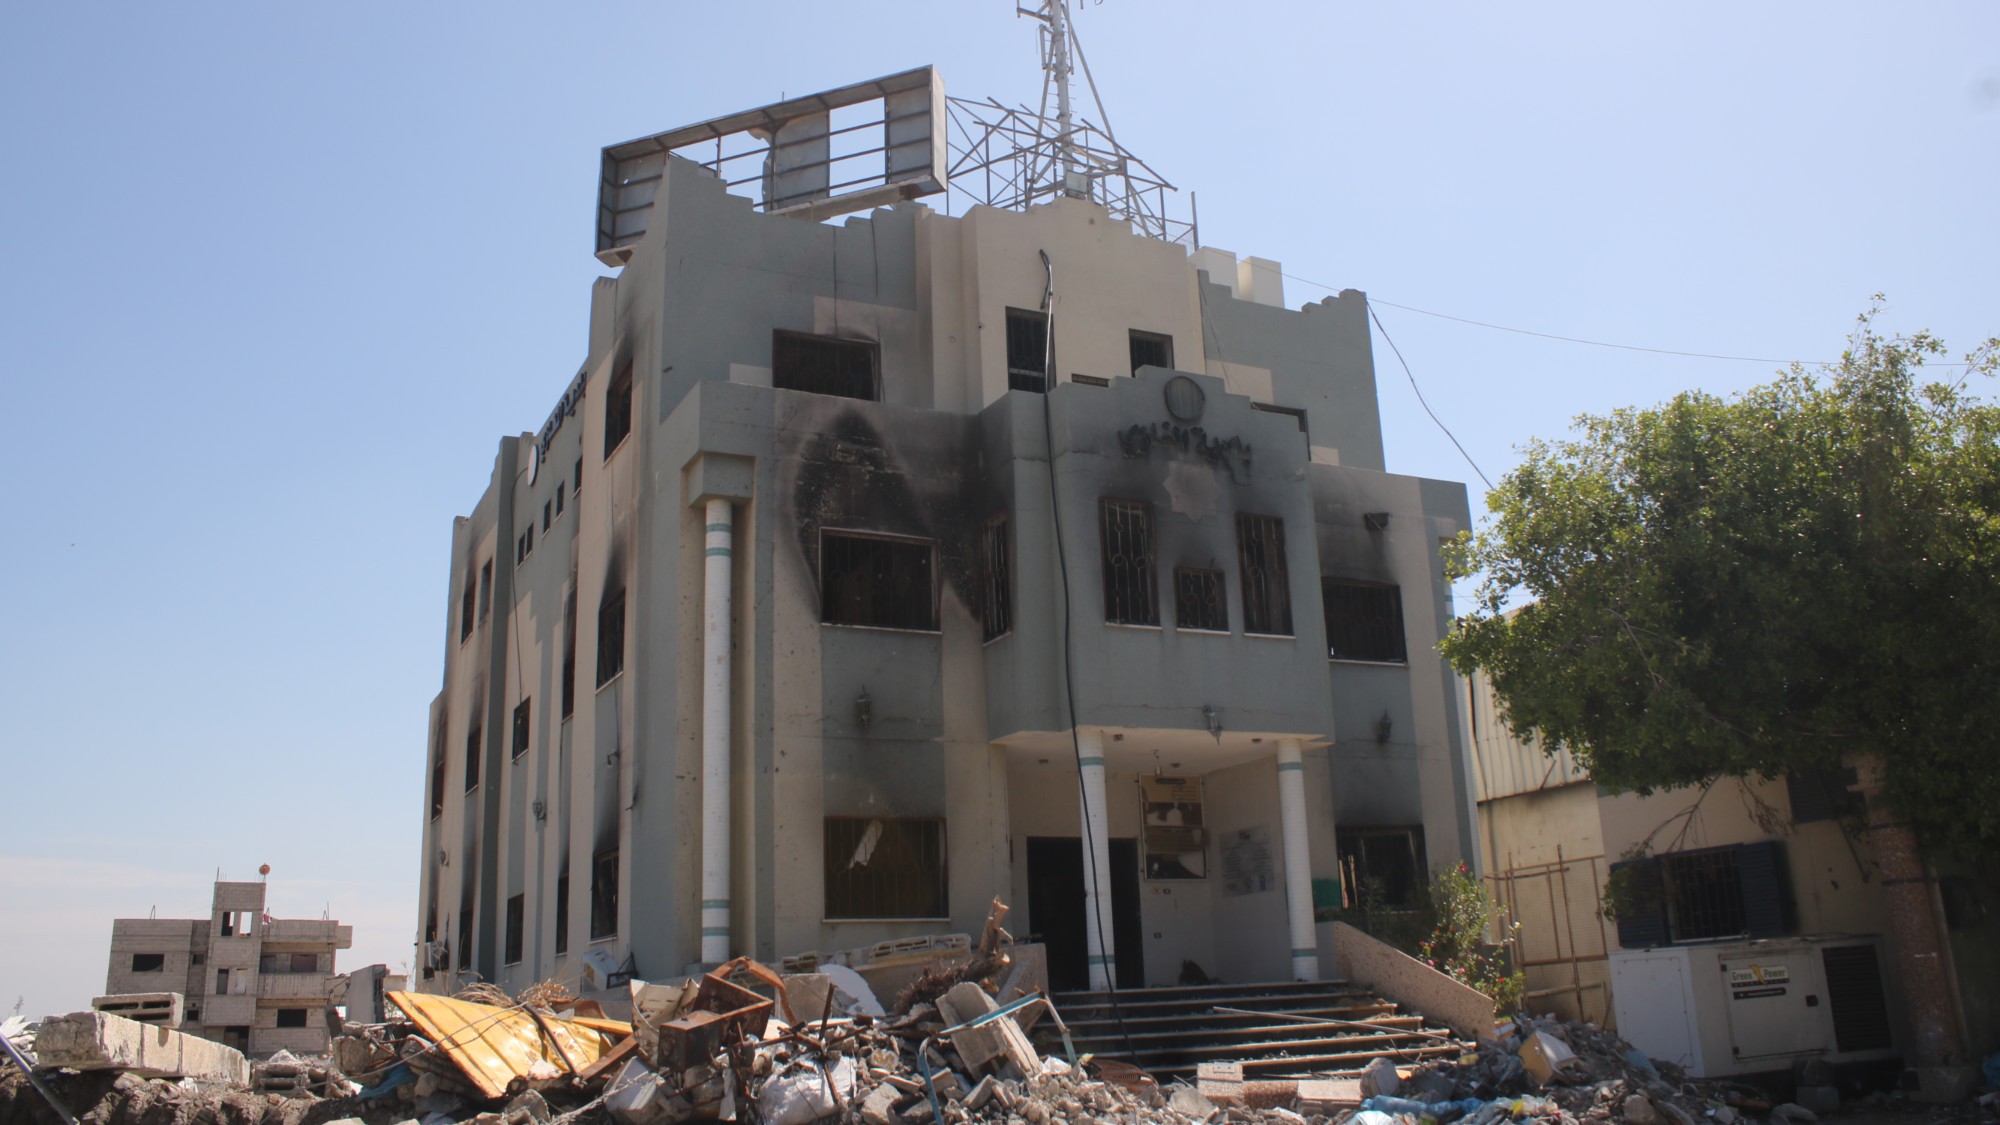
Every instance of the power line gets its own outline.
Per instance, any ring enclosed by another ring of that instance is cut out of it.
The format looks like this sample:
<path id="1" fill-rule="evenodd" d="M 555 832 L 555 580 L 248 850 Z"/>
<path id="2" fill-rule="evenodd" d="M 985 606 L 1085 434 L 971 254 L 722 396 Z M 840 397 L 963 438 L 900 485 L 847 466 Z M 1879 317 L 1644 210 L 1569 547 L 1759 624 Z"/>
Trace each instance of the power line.
<path id="1" fill-rule="evenodd" d="M 1678 357 L 1787 365 L 1799 363 L 1811 366 L 1839 366 L 1838 361 L 1811 361 L 1703 353 L 1625 344 L 1572 337 L 1495 324 L 1394 303 L 1369 295 L 1367 299 L 1370 305 L 1381 305 L 1432 317 L 1500 331 L 1571 343 Z M 1284 277 L 1330 292 L 1340 292 L 1338 288 L 1284 272 Z M 1927 363 L 1927 367 L 1964 367 L 1963 363 Z"/>
<path id="2" fill-rule="evenodd" d="M 1370 318 L 1389 344 L 1404 370 L 1420 403 L 1431 418 L 1452 442 L 1490 491 L 1494 486 L 1463 446 L 1429 406 L 1421 392 L 1407 363 L 1373 310 L 1371 300 L 1369 310 Z"/>

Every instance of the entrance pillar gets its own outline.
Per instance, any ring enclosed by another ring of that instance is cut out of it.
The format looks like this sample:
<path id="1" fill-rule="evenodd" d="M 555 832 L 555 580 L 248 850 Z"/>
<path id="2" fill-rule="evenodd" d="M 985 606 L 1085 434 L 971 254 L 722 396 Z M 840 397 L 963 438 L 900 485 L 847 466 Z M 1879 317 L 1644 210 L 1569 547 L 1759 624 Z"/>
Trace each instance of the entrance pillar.
<path id="1" fill-rule="evenodd" d="M 1080 774 L 1080 817 L 1082 825 L 1088 973 L 1090 990 L 1112 989 L 1116 979 L 1108 812 L 1106 804 L 1102 730 L 1079 727 L 1077 731 Z"/>
<path id="2" fill-rule="evenodd" d="M 1308 842 L 1301 739 L 1279 739 L 1277 758 L 1277 774 L 1290 939 L 1290 958 L 1294 979 L 1305 981 L 1320 980 Z"/>

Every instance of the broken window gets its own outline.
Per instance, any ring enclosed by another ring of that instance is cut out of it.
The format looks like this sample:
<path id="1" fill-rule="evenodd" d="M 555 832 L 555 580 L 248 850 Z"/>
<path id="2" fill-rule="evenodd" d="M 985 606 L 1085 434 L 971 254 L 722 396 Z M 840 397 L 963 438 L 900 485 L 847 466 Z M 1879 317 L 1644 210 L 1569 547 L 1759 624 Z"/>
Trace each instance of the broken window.
<path id="1" fill-rule="evenodd" d="M 945 821 L 941 818 L 882 818 L 829 816 L 825 818 L 825 917 L 829 919 L 944 918 L 948 912 L 945 853 Z"/>
<path id="2" fill-rule="evenodd" d="M 590 936 L 591 941 L 613 936 L 617 933 L 618 912 L 619 852 L 615 847 L 595 854 L 592 861 Z"/>
<path id="3" fill-rule="evenodd" d="M 463 971 L 471 967 L 471 949 L 472 945 L 471 934 L 473 919 L 473 909 L 467 905 L 460 912 L 458 935 L 457 969 Z"/>
<path id="4" fill-rule="evenodd" d="M 1177 628 L 1228 632 L 1223 573 L 1219 570 L 1176 568 L 1174 572 L 1176 613 Z"/>
<path id="5" fill-rule="evenodd" d="M 568 596 L 565 606 L 560 718 L 568 719 L 574 712 L 576 657 L 576 595 L 573 589 Z"/>
<path id="6" fill-rule="evenodd" d="M 1046 389 L 1048 356 L 1047 317 L 1045 313 L 1008 307 L 1006 311 L 1006 341 L 1009 390 L 1042 392 Z"/>
<path id="7" fill-rule="evenodd" d="M 1136 375 L 1141 367 L 1150 366 L 1170 369 L 1174 367 L 1173 354 L 1173 342 L 1171 336 L 1132 329 L 1129 334 L 1130 342 L 1129 346 L 1131 366 L 1131 374 Z"/>
<path id="8" fill-rule="evenodd" d="M 567 870 L 568 862 L 565 857 L 563 872 L 558 876 L 555 887 L 554 922 L 555 927 L 554 950 L 557 955 L 564 955 L 568 949 L 570 878 Z"/>
<path id="9" fill-rule="evenodd" d="M 604 457 L 607 461 L 631 431 L 633 404 L 633 364 L 628 359 L 617 371 L 608 388 L 606 396 L 604 443 Z"/>
<path id="10" fill-rule="evenodd" d="M 872 401 L 878 399 L 878 348 L 873 342 L 782 331 L 773 333 L 772 383 L 775 388 Z"/>
<path id="11" fill-rule="evenodd" d="M 475 621 L 476 579 L 473 573 L 468 571 L 465 580 L 462 597 L 461 616 L 461 645 L 470 637 L 474 629 Z"/>
<path id="12" fill-rule="evenodd" d="M 513 722 L 511 756 L 517 759 L 528 751 L 530 739 L 530 715 L 531 699 L 523 699 L 513 712 Z"/>
<path id="13" fill-rule="evenodd" d="M 308 1008 L 281 1008 L 276 1011 L 276 1027 L 282 1029 L 304 1029 L 307 1025 Z"/>
<path id="14" fill-rule="evenodd" d="M 165 954 L 151 953 L 134 953 L 132 957 L 132 964 L 131 971 L 135 973 L 141 973 L 164 972 Z"/>
<path id="15" fill-rule="evenodd" d="M 1393 585 L 1322 578 L 1322 588 L 1326 629 L 1331 657 L 1335 659 L 1403 663 L 1407 658 L 1400 590 Z"/>
<path id="16" fill-rule="evenodd" d="M 1011 571 L 1008 515 L 1001 513 L 989 519 L 984 526 L 982 555 L 983 565 L 982 613 L 983 639 L 989 641 L 1011 631 Z"/>
<path id="17" fill-rule="evenodd" d="M 1372 909 L 1416 907 L 1415 895 L 1425 885 L 1428 869 L 1422 827 L 1336 827 L 1336 843 L 1345 901 L 1349 906 Z"/>
<path id="18" fill-rule="evenodd" d="M 937 628 L 934 584 L 935 548 L 933 542 L 828 530 L 821 535 L 822 619 L 825 623 L 927 631 Z"/>
<path id="19" fill-rule="evenodd" d="M 504 964 L 518 964 L 523 958 L 525 918 L 525 894 L 516 894 L 508 899 L 506 905 L 504 957 Z"/>
<path id="20" fill-rule="evenodd" d="M 493 564 L 491 558 L 482 565 L 479 586 L 479 620 L 484 621 L 490 612 L 492 599 L 492 586 Z"/>
<path id="21" fill-rule="evenodd" d="M 433 745 L 433 757 L 430 792 L 431 801 L 430 818 L 435 820 L 442 814 L 445 798 L 447 748 L 447 725 L 444 716 L 440 717 Z"/>
<path id="22" fill-rule="evenodd" d="M 235 935 L 235 912 L 223 912 L 220 916 L 220 935 L 226 937 Z"/>
<path id="23" fill-rule="evenodd" d="M 599 611 L 596 684 L 600 688 L 622 672 L 625 653 L 625 596 L 622 590 L 603 600 Z"/>
<path id="24" fill-rule="evenodd" d="M 469 730 L 466 745 L 465 778 L 464 789 L 469 792 L 478 786 L 480 781 L 481 729 L 476 725 Z"/>
<path id="25" fill-rule="evenodd" d="M 1237 520 L 1241 583 L 1245 633 L 1290 636 L 1293 632 L 1283 520 L 1275 517 L 1239 514 Z"/>
<path id="26" fill-rule="evenodd" d="M 1100 501 L 1100 523 L 1106 622 L 1125 624 L 1159 625 L 1157 600 L 1153 510 L 1149 503 L 1106 499 Z"/>

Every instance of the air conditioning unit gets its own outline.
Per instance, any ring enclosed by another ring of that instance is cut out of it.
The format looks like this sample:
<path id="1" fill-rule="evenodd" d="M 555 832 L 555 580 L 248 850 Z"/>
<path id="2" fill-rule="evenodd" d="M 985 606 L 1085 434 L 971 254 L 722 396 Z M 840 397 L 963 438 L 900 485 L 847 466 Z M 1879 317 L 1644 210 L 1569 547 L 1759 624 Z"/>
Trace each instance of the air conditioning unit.
<path id="1" fill-rule="evenodd" d="M 1785 1070 L 1798 1060 L 1821 1059 L 1835 1064 L 1890 1059 L 1898 1054 L 1881 942 L 1878 935 L 1826 935 L 1809 937 L 1709 943 L 1610 952 L 1611 995 L 1620 1035 L 1652 1058 L 1676 1063 L 1694 1077 L 1714 1077 Z"/>

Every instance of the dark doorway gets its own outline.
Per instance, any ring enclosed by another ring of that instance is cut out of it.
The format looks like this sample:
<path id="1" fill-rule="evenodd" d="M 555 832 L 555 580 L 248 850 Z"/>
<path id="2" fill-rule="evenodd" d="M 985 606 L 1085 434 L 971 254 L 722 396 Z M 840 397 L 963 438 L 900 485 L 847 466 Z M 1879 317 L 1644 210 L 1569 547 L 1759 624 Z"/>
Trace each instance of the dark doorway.
<path id="1" fill-rule="evenodd" d="M 1027 838 L 1029 893 L 1029 923 L 1031 939 L 1045 943 L 1052 991 L 1076 991 L 1088 988 L 1087 941 L 1082 839 L 1077 837 Z M 1136 841 L 1130 838 L 1110 839 L 1112 917 L 1118 988 L 1142 988 L 1145 980 L 1139 899 L 1139 868 Z"/>

